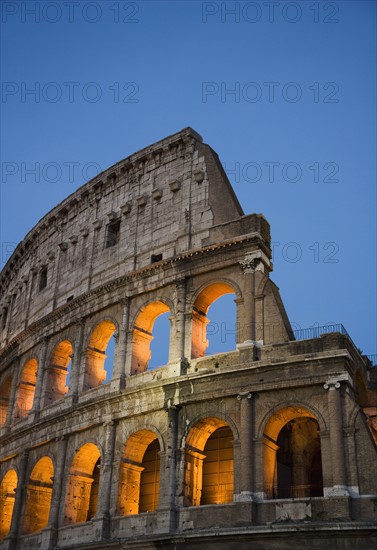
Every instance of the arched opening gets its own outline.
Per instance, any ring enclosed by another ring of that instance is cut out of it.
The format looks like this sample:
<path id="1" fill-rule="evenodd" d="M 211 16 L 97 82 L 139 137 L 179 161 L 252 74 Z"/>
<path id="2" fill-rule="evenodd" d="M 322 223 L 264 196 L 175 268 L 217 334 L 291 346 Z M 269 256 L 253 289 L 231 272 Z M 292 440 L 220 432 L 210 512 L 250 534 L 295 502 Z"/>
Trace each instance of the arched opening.
<path id="1" fill-rule="evenodd" d="M 73 353 L 72 343 L 65 339 L 56 346 L 52 354 L 46 370 L 46 384 L 44 406 L 46 406 L 62 398 L 68 391 L 68 379 L 71 362 L 71 357 Z"/>
<path id="2" fill-rule="evenodd" d="M 34 399 L 36 381 L 38 366 L 37 360 L 32 357 L 25 365 L 22 371 L 19 384 L 18 384 L 16 401 L 15 416 L 17 419 L 26 417 L 32 408 Z"/>
<path id="3" fill-rule="evenodd" d="M 10 393 L 12 380 L 12 376 L 7 376 L 3 381 L 0 387 L 0 426 L 4 426 L 6 423 L 9 403 Z"/>
<path id="4" fill-rule="evenodd" d="M 74 524 L 88 521 L 96 515 L 97 511 L 100 474 L 100 452 L 97 446 L 91 443 L 87 443 L 79 449 L 72 461 L 69 474 L 64 520 L 64 524 Z"/>
<path id="5" fill-rule="evenodd" d="M 10 530 L 15 499 L 15 493 L 18 480 L 16 471 L 12 469 L 7 472 L 3 478 L 0 487 L 0 541 L 8 534 Z"/>
<path id="6" fill-rule="evenodd" d="M 108 320 L 105 320 L 96 325 L 90 336 L 86 350 L 86 366 L 83 391 L 96 387 L 109 380 L 108 373 L 105 367 L 105 362 L 107 358 L 107 350 L 109 342 L 116 330 L 114 323 Z"/>
<path id="7" fill-rule="evenodd" d="M 47 526 L 49 517 L 52 494 L 54 470 L 53 464 L 50 458 L 45 456 L 37 462 L 32 471 L 26 490 L 26 498 L 23 528 L 23 534 L 27 534 L 39 531 Z"/>
<path id="8" fill-rule="evenodd" d="M 154 511 L 158 505 L 160 470 L 160 445 L 156 434 L 148 430 L 141 430 L 130 436 L 130 437 L 125 445 L 120 465 L 119 479 L 118 510 L 119 514 L 124 515 L 128 515 Z"/>
<path id="9" fill-rule="evenodd" d="M 321 447 L 319 433 L 319 425 L 314 415 L 305 409 L 289 407 L 271 417 L 267 425 L 264 436 L 264 456 L 265 492 L 268 498 L 291 498 L 323 496 L 323 487 L 321 453 Z"/>
<path id="10" fill-rule="evenodd" d="M 224 351 L 228 351 L 235 348 L 236 336 L 236 307 L 233 301 L 227 297 L 216 305 L 212 305 L 220 298 L 230 294 L 235 296 L 234 290 L 229 284 L 222 282 L 218 282 L 210 285 L 203 289 L 197 297 L 193 305 L 192 320 L 192 342 L 191 355 L 192 359 L 205 356 L 207 353 L 207 347 L 209 353 L 216 353 Z M 210 307 L 213 314 L 212 321 L 207 317 Z"/>
<path id="11" fill-rule="evenodd" d="M 184 506 L 194 506 L 232 502 L 234 490 L 234 468 L 233 435 L 229 425 L 225 422 L 217 418 L 208 418 L 199 421 L 190 431 L 186 440 L 185 455 L 184 500 Z"/>
<path id="12" fill-rule="evenodd" d="M 156 318 L 153 328 L 153 338 L 150 345 L 151 354 L 147 369 L 152 370 L 159 366 L 167 364 L 169 360 L 170 329 L 170 319 L 169 321 L 170 311 L 163 313 Z"/>
<path id="13" fill-rule="evenodd" d="M 154 337 L 152 333 L 156 319 L 161 315 L 170 311 L 169 307 L 162 301 L 156 301 L 149 304 L 143 308 L 137 316 L 133 330 L 132 349 L 131 374 L 137 374 L 148 369 L 151 358 L 151 342 Z M 160 353 L 162 353 L 162 346 L 160 346 Z M 158 366 L 153 363 L 154 367 Z"/>

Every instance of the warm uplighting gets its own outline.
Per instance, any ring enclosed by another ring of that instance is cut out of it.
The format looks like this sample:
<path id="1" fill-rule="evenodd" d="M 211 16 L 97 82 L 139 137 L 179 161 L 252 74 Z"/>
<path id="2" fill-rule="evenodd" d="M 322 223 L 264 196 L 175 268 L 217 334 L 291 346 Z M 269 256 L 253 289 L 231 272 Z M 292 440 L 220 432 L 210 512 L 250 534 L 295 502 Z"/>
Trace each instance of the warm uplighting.
<path id="1" fill-rule="evenodd" d="M 98 492 L 100 471 L 98 467 L 100 464 L 100 452 L 97 446 L 91 443 L 87 443 L 80 448 L 73 460 L 70 469 L 66 500 L 65 515 L 64 520 L 65 524 L 71 524 L 89 521 L 90 519 L 96 515 L 98 500 Z"/>
<path id="2" fill-rule="evenodd" d="M 0 487 L 0 540 L 2 540 L 9 532 L 11 525 L 13 511 L 15 500 L 15 493 L 17 486 L 17 475 L 16 471 L 12 469 L 7 472 L 3 478 Z"/>
<path id="3" fill-rule="evenodd" d="M 8 377 L 4 379 L 0 387 L 0 426 L 5 425 L 7 417 L 10 393 L 12 379 L 9 375 Z"/>
<path id="4" fill-rule="evenodd" d="M 46 386 L 44 406 L 62 398 L 68 391 L 68 386 L 66 385 L 68 373 L 68 368 L 71 360 L 71 356 L 73 352 L 72 345 L 68 340 L 64 340 L 57 345 L 54 350 L 49 361 L 46 374 Z"/>
<path id="5" fill-rule="evenodd" d="M 313 414 L 306 409 L 297 407 L 286 407 L 273 415 L 267 423 L 264 434 L 264 480 L 265 492 L 268 498 L 290 498 L 314 496 L 322 496 L 323 492 L 321 452 L 318 423 Z"/>
<path id="6" fill-rule="evenodd" d="M 27 486 L 26 499 L 24 518 L 23 533 L 28 534 L 38 531 L 46 527 L 48 523 L 52 494 L 54 470 L 53 464 L 50 458 L 45 456 L 39 460 L 33 469 Z"/>
<path id="7" fill-rule="evenodd" d="M 116 330 L 116 328 L 113 322 L 106 320 L 97 324 L 90 336 L 86 351 L 86 367 L 84 385 L 84 391 L 93 388 L 97 387 L 106 381 L 107 375 L 105 368 L 106 350 L 110 340 Z"/>
<path id="8" fill-rule="evenodd" d="M 217 418 L 201 419 L 191 430 L 186 440 L 185 459 L 185 495 L 184 502 L 186 506 L 197 506 L 205 504 L 213 504 L 229 502 L 233 501 L 234 481 L 233 435 L 231 430 L 225 422 Z"/>
<path id="9" fill-rule="evenodd" d="M 150 343 L 153 338 L 152 332 L 154 323 L 157 317 L 162 314 L 170 311 L 169 307 L 162 301 L 156 301 L 149 304 L 142 309 L 136 319 L 133 331 L 132 350 L 131 373 L 136 374 L 147 370 L 149 361 L 151 357 Z"/>
<path id="10" fill-rule="evenodd" d="M 22 371 L 19 384 L 18 385 L 16 400 L 16 418 L 22 418 L 26 417 L 32 408 L 34 399 L 36 381 L 38 366 L 37 360 L 32 357 L 25 365 Z"/>
<path id="11" fill-rule="evenodd" d="M 192 314 L 192 346 L 191 355 L 192 359 L 205 356 L 208 345 L 207 335 L 207 325 L 209 321 L 207 317 L 208 310 L 212 303 L 222 296 L 228 294 L 233 294 L 234 290 L 230 285 L 223 282 L 217 282 L 206 287 L 197 297 L 194 304 Z"/>
<path id="12" fill-rule="evenodd" d="M 160 445 L 155 433 L 148 430 L 140 430 L 130 436 L 124 448 L 122 459 L 120 466 L 120 473 L 118 503 L 118 510 L 121 515 L 127 515 L 153 511 L 157 508 L 158 502 L 160 471 Z"/>

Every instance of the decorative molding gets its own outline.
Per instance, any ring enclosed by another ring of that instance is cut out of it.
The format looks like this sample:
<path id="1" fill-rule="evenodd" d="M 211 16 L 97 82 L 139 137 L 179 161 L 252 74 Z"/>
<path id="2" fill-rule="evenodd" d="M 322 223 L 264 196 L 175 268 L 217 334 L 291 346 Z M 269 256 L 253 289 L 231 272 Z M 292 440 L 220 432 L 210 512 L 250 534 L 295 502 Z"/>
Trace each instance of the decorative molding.
<path id="1" fill-rule="evenodd" d="M 239 262 L 241 266 L 242 270 L 244 274 L 249 273 L 255 273 L 256 271 L 260 271 L 264 273 L 266 267 L 271 270 L 271 263 L 267 256 L 260 249 L 256 251 L 246 254 L 245 258 Z"/>
<path id="2" fill-rule="evenodd" d="M 170 182 L 169 186 L 171 191 L 174 193 L 180 190 L 181 188 L 181 182 L 178 180 L 173 180 L 175 181 Z"/>

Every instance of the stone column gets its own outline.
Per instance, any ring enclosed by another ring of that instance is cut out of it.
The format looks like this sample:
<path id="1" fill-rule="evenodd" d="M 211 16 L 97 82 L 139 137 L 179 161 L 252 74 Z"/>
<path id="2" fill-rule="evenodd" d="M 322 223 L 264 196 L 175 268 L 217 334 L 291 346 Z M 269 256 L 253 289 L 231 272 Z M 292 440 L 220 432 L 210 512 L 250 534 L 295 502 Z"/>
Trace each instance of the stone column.
<path id="1" fill-rule="evenodd" d="M 134 331 L 130 327 L 126 332 L 125 337 L 126 341 L 125 364 L 125 379 L 127 380 L 127 377 L 131 376 L 132 363 L 133 349 Z M 127 386 L 127 381 L 126 383 Z"/>
<path id="2" fill-rule="evenodd" d="M 104 453 L 103 462 L 100 467 L 100 483 L 96 518 L 103 520 L 102 529 L 102 538 L 108 538 L 110 529 L 110 505 L 111 495 L 112 467 L 114 459 L 116 426 L 115 421 L 109 421 L 103 425 L 105 432 Z"/>
<path id="3" fill-rule="evenodd" d="M 117 342 L 114 357 L 114 364 L 113 375 L 114 383 L 118 383 L 120 388 L 124 388 L 125 384 L 125 365 L 126 361 L 127 339 L 127 335 L 129 320 L 129 312 L 130 300 L 126 295 L 120 302 L 122 309 L 122 317 L 118 335 L 117 336 Z"/>
<path id="4" fill-rule="evenodd" d="M 164 471 L 160 478 L 159 504 L 158 509 L 167 509 L 174 511 L 176 507 L 176 495 L 177 479 L 176 475 L 177 461 L 178 425 L 179 415 L 179 406 L 172 405 L 167 409 L 168 421 L 168 425 L 166 443 L 166 450 L 164 460 L 160 462 L 162 465 L 164 461 Z"/>
<path id="5" fill-rule="evenodd" d="M 81 361 L 83 342 L 84 337 L 85 319 L 81 317 L 76 323 L 76 336 L 74 345 L 74 349 L 72 357 L 71 374 L 69 386 L 69 394 L 72 394 L 73 402 L 77 402 L 78 398 Z"/>
<path id="6" fill-rule="evenodd" d="M 256 314 L 256 272 L 260 272 L 260 276 L 264 274 L 266 268 L 271 270 L 271 265 L 268 258 L 261 250 L 257 250 L 246 255 L 244 259 L 240 261 L 240 263 L 244 276 L 243 296 L 244 294 L 243 314 L 241 318 L 238 322 L 239 325 L 237 339 L 237 344 L 250 344 L 255 345 L 257 340 L 257 334 L 256 327 L 257 323 L 261 323 L 263 319 L 257 319 Z M 259 328 L 259 333 L 263 333 L 263 329 Z"/>
<path id="7" fill-rule="evenodd" d="M 33 420 L 38 418 L 41 406 L 42 394 L 44 390 L 44 383 L 46 368 L 46 362 L 48 342 L 48 338 L 44 338 L 42 342 L 40 353 L 38 359 L 38 367 L 36 381 L 35 391 L 34 395 L 33 406 L 29 416 Z"/>
<path id="8" fill-rule="evenodd" d="M 61 503 L 63 502 L 62 493 L 64 477 L 64 471 L 65 467 L 68 442 L 68 436 L 63 436 L 59 442 L 56 462 L 53 481 L 53 490 L 49 518 L 48 529 L 51 531 L 50 536 L 50 546 L 51 548 L 55 547 L 57 542 L 59 514 Z"/>
<path id="9" fill-rule="evenodd" d="M 15 502 L 13 510 L 11 525 L 9 533 L 4 541 L 4 548 L 10 550 L 16 548 L 17 535 L 21 532 L 23 518 L 21 514 L 22 510 L 25 491 L 26 476 L 29 454 L 29 450 L 24 450 L 21 456 L 18 474 L 18 480 L 16 492 Z"/>
<path id="10" fill-rule="evenodd" d="M 358 463 L 356 447 L 356 443 L 355 439 L 356 431 L 354 427 L 351 427 L 344 430 L 346 438 L 346 448 L 348 451 L 348 460 L 347 464 L 349 475 L 348 489 L 352 496 L 357 496 L 360 494 L 359 489 L 359 475 L 357 467 Z"/>
<path id="11" fill-rule="evenodd" d="M 28 325 L 30 307 L 32 300 L 32 295 L 34 284 L 38 270 L 35 266 L 30 269 L 29 288 L 27 289 L 28 293 L 25 311 L 25 330 Z"/>
<path id="12" fill-rule="evenodd" d="M 328 419 L 330 436 L 332 471 L 333 487 L 328 496 L 347 496 L 348 492 L 346 484 L 345 455 L 343 433 L 341 395 L 339 390 L 341 385 L 338 381 L 333 380 L 325 383 L 324 387 L 328 392 Z"/>
<path id="13" fill-rule="evenodd" d="M 18 357 L 17 360 L 13 363 L 12 368 L 14 373 L 12 379 L 10 392 L 8 406 L 6 422 L 5 426 L 8 431 L 12 425 L 14 414 L 14 408 L 17 390 L 18 375 L 20 366 L 20 360 Z"/>
<path id="14" fill-rule="evenodd" d="M 169 361 L 181 360 L 182 361 L 185 356 L 185 317 L 186 295 L 186 280 L 183 278 L 176 282 L 175 319 L 175 334 L 171 334 L 170 343 L 170 354 Z"/>
<path id="15" fill-rule="evenodd" d="M 238 501 L 248 501 L 253 500 L 253 494 L 255 490 L 254 486 L 255 466 L 255 461 L 253 445 L 254 429 L 254 416 L 253 412 L 254 404 L 253 394 L 248 392 L 237 395 L 237 399 L 240 400 L 240 431 L 241 453 L 241 460 L 239 472 L 240 476 L 240 492 Z"/>

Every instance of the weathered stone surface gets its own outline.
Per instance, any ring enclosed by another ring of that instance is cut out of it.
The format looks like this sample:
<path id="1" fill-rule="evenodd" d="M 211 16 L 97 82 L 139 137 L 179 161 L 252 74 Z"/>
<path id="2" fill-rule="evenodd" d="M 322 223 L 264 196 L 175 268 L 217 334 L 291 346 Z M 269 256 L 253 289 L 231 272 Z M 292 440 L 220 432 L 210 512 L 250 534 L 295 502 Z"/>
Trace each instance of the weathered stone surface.
<path id="1" fill-rule="evenodd" d="M 370 417 L 375 407 L 375 394 L 368 381 L 368 366 L 348 336 L 336 332 L 303 341 L 295 341 L 277 286 L 269 279 L 272 272 L 269 224 L 261 214 L 244 215 L 215 152 L 192 129 L 188 128 L 128 157 L 83 186 L 44 217 L 21 242 L 1 273 L 0 416 L 1 549 L 106 548 L 271 549 L 296 548 L 375 548 L 376 454 Z M 207 357 L 207 310 L 214 300 L 227 293 L 234 293 L 237 312 L 236 350 Z M 157 369 L 148 369 L 154 321 L 163 312 L 170 312 L 169 362 Z M 108 343 L 114 335 L 115 352 L 111 379 L 106 373 L 105 360 Z"/>

